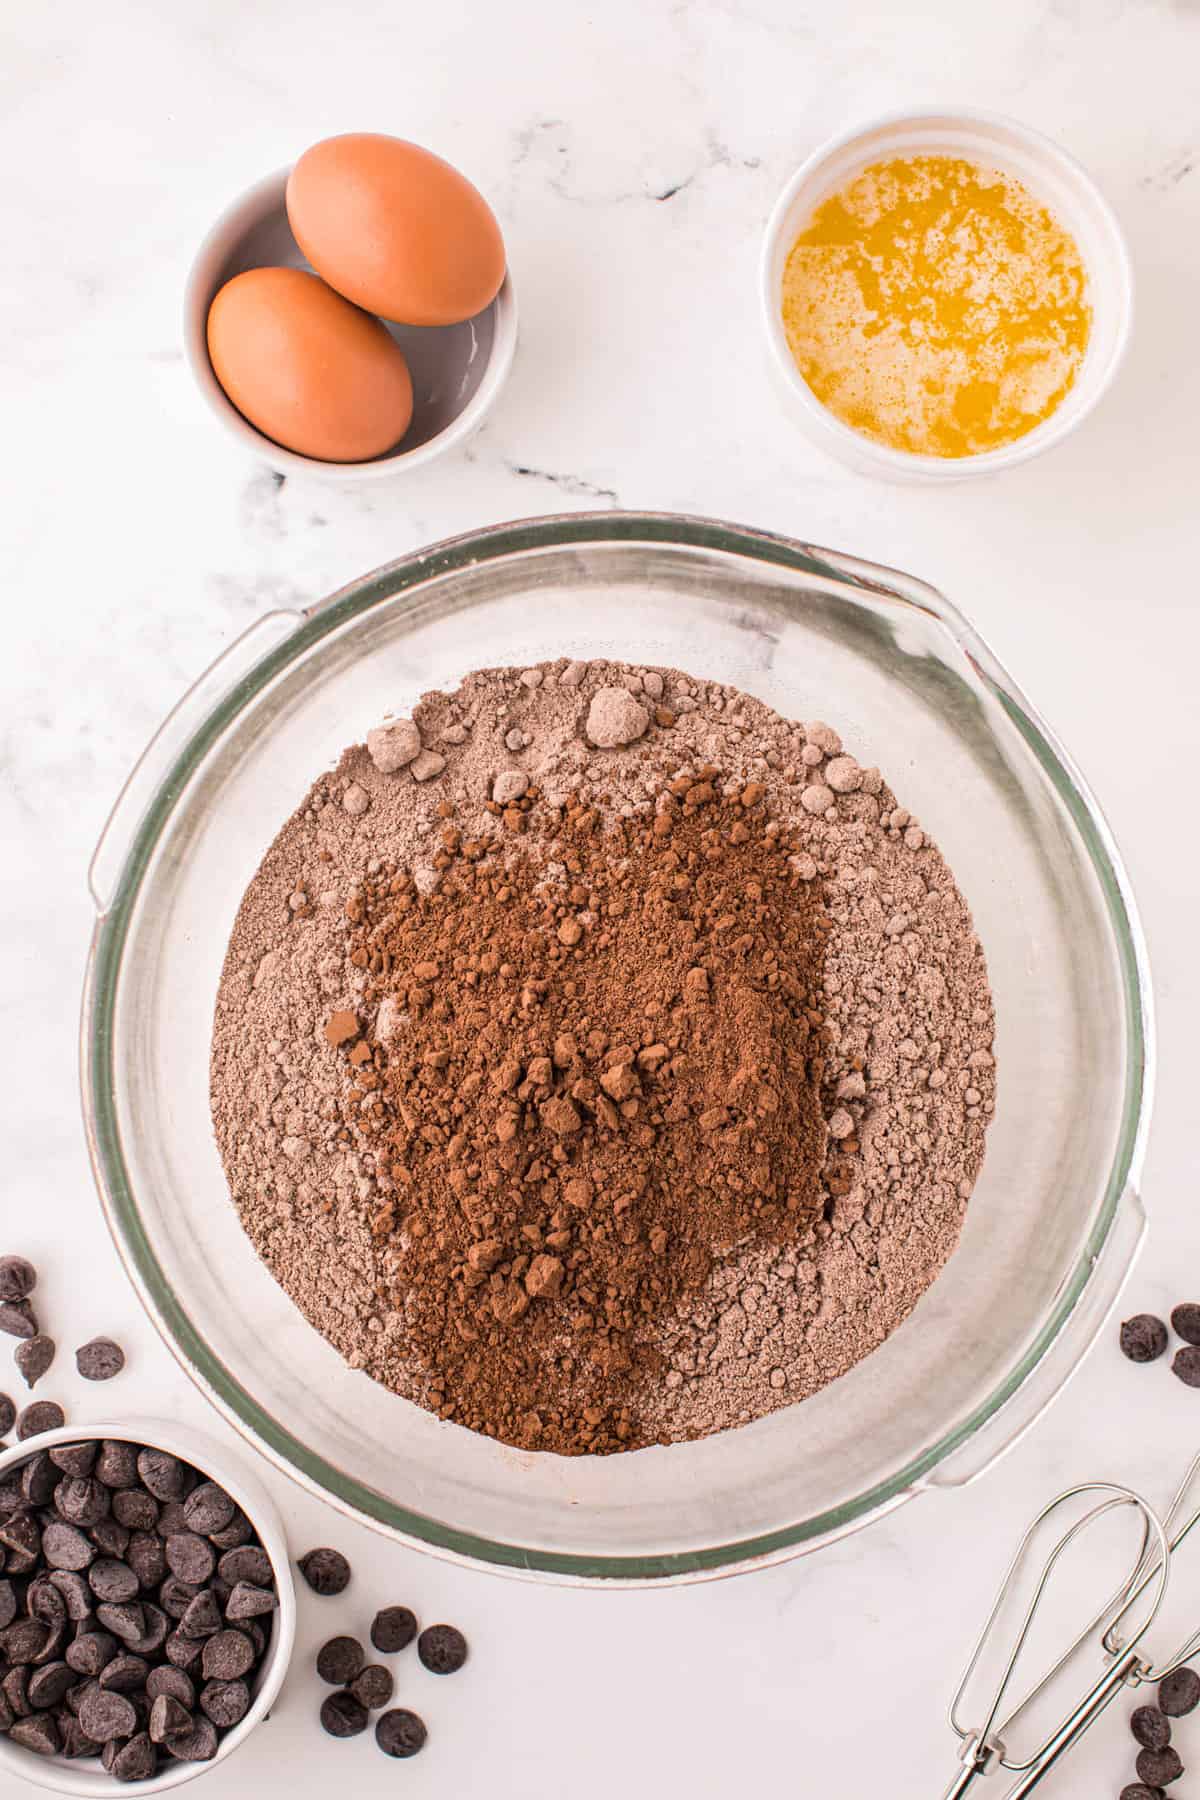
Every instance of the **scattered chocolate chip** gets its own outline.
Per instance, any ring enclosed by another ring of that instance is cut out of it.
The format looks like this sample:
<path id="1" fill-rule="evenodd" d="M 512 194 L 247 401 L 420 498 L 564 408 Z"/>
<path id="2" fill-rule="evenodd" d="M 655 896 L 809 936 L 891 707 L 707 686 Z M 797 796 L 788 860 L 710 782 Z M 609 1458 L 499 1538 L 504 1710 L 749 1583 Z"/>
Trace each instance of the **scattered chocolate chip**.
<path id="1" fill-rule="evenodd" d="M 133 1783 L 147 1780 L 156 1773 L 157 1759 L 155 1747 L 145 1731 L 136 1734 L 117 1753 L 112 1763 L 111 1772 L 118 1781 Z"/>
<path id="2" fill-rule="evenodd" d="M 382 1665 L 372 1664 L 363 1667 L 349 1684 L 349 1690 L 358 1701 L 370 1711 L 377 1711 L 387 1706 L 394 1694 L 394 1680 L 390 1671 Z"/>
<path id="3" fill-rule="evenodd" d="M 78 1716 L 81 1727 L 96 1742 L 104 1743 L 114 1738 L 127 1738 L 136 1731 L 137 1717 L 133 1703 L 124 1695 L 114 1691 L 102 1689 L 97 1685 L 86 1694 L 80 1704 Z"/>
<path id="4" fill-rule="evenodd" d="M 161 1501 L 182 1500 L 189 1490 L 188 1470 L 185 1464 L 168 1452 L 144 1447 L 137 1455 L 137 1471 L 142 1483 L 152 1496 Z"/>
<path id="5" fill-rule="evenodd" d="M 194 1721 L 190 1712 L 172 1695 L 165 1693 L 154 1699 L 149 1716 L 149 1736 L 154 1743 L 162 1743 L 171 1737 L 190 1732 L 194 1727 Z"/>
<path id="6" fill-rule="evenodd" d="M 206 1536 L 223 1529 L 233 1520 L 236 1509 L 235 1502 L 219 1485 L 206 1481 L 192 1491 L 184 1503 L 184 1515 L 190 1531 Z"/>
<path id="7" fill-rule="evenodd" d="M 1191 1667 L 1182 1667 L 1171 1672 L 1160 1681 L 1158 1688 L 1158 1705 L 1161 1713 L 1171 1717 L 1183 1716 L 1191 1712 L 1200 1702 L 1200 1676 Z M 1147 1746 L 1154 1749 L 1160 1746 Z"/>
<path id="8" fill-rule="evenodd" d="M 204 1538 L 192 1532 L 171 1535 L 165 1541 L 165 1554 L 168 1567 L 177 1578 L 199 1588 L 210 1579 L 216 1568 L 216 1555 L 211 1544 Z"/>
<path id="9" fill-rule="evenodd" d="M 102 1444 L 95 1468 L 96 1476 L 112 1489 L 132 1488 L 138 1484 L 138 1449 L 136 1445 L 123 1440 L 105 1440 Z"/>
<path id="10" fill-rule="evenodd" d="M 51 1629 L 41 1620 L 25 1618 L 11 1625 L 3 1633 L 2 1646 L 4 1654 L 11 1664 L 22 1665 L 32 1664 L 46 1646 Z"/>
<path id="11" fill-rule="evenodd" d="M 77 1638 L 66 1648 L 65 1659 L 68 1665 L 76 1674 L 94 1678 L 98 1677 L 107 1664 L 117 1656 L 119 1649 L 118 1640 L 111 1634 L 104 1631 L 94 1631 Z"/>
<path id="12" fill-rule="evenodd" d="M 119 1560 L 125 1560 L 131 1536 L 130 1532 L 109 1515 L 99 1520 L 88 1529 L 88 1534 L 96 1548 L 103 1554 L 115 1557 Z"/>
<path id="13" fill-rule="evenodd" d="M 165 1652 L 170 1664 L 183 1670 L 190 1670 L 200 1663 L 204 1640 L 199 1638 L 188 1638 L 178 1627 L 169 1634 L 165 1642 Z"/>
<path id="14" fill-rule="evenodd" d="M 74 1716 L 68 1711 L 60 1711 L 57 1719 L 61 1741 L 62 1754 L 69 1759 L 94 1758 L 100 1754 L 101 1746 L 88 1737 Z"/>
<path id="15" fill-rule="evenodd" d="M 38 1333 L 37 1320 L 32 1308 L 25 1300 L 14 1302 L 0 1302 L 0 1332 L 25 1340 L 33 1339 Z"/>
<path id="16" fill-rule="evenodd" d="M 397 1708 L 384 1713 L 376 1723 L 375 1734 L 377 1745 L 386 1755 L 396 1758 L 408 1758 L 418 1753 L 424 1746 L 427 1739 L 427 1731 L 424 1723 L 420 1717 L 408 1709 Z"/>
<path id="17" fill-rule="evenodd" d="M 1123 1322 L 1120 1328 L 1120 1347 L 1126 1357 L 1137 1363 L 1145 1363 L 1157 1359 L 1166 1349 L 1168 1340 L 1166 1328 L 1161 1319 L 1149 1314 L 1139 1314 Z"/>
<path id="18" fill-rule="evenodd" d="M 110 1631 L 127 1645 L 143 1636 L 145 1631 L 145 1614 L 141 1602 L 107 1603 L 98 1606 L 96 1616 L 103 1628 Z"/>
<path id="19" fill-rule="evenodd" d="M 12 1555 L 36 1557 L 40 1552 L 41 1534 L 36 1521 L 26 1510 L 14 1514 L 0 1523 L 0 1544 Z"/>
<path id="20" fill-rule="evenodd" d="M 81 1572 L 67 1570 L 52 1570 L 49 1576 L 50 1581 L 58 1592 L 62 1595 L 68 1618 L 77 1623 L 87 1619 L 94 1609 L 94 1600 L 90 1584 Z"/>
<path id="21" fill-rule="evenodd" d="M 126 1549 L 124 1559 L 134 1571 L 143 1589 L 150 1589 L 158 1586 L 163 1580 L 166 1573 L 166 1563 L 164 1545 L 157 1536 L 148 1532 L 134 1531 L 131 1535 Z"/>
<path id="22" fill-rule="evenodd" d="M 1189 1387 L 1200 1387 L 1200 1348 L 1189 1344 L 1184 1346 L 1177 1351 L 1172 1363 L 1172 1372 Z"/>
<path id="23" fill-rule="evenodd" d="M 30 1404 L 18 1416 L 16 1426 L 17 1438 L 23 1441 L 41 1433 L 61 1428 L 65 1423 L 65 1414 L 61 1406 L 54 1402 L 41 1401 Z"/>
<path id="24" fill-rule="evenodd" d="M 54 1495 L 55 1506 L 62 1519 L 81 1528 L 92 1528 L 108 1515 L 111 1503 L 110 1491 L 101 1483 L 92 1477 L 63 1476 L 58 1482 Z"/>
<path id="25" fill-rule="evenodd" d="M 6 1437 L 13 1428 L 17 1414 L 17 1409 L 11 1397 L 4 1393 L 0 1393 L 0 1438 Z"/>
<path id="26" fill-rule="evenodd" d="M 1139 1780 L 1152 1788 L 1164 1788 L 1183 1774 L 1183 1765 L 1176 1750 L 1170 1746 L 1161 1750 L 1144 1749 L 1138 1754 L 1135 1766 Z"/>
<path id="27" fill-rule="evenodd" d="M 76 1367 L 80 1376 L 89 1381 L 107 1381 L 121 1372 L 125 1363 L 125 1355 L 120 1346 L 111 1338 L 99 1336 L 79 1347 L 75 1353 Z"/>
<path id="28" fill-rule="evenodd" d="M 371 1642 L 375 1649 L 385 1654 L 397 1653 L 407 1647 L 417 1635 L 418 1622 L 414 1614 L 407 1606 L 395 1605 L 380 1610 L 375 1616 L 370 1629 Z"/>
<path id="29" fill-rule="evenodd" d="M 243 1680 L 213 1680 L 206 1683 L 200 1693 L 200 1707 L 214 1725 L 223 1730 L 230 1729 L 242 1720 L 249 1709 L 251 1701 L 250 1691 Z"/>
<path id="30" fill-rule="evenodd" d="M 191 1713 L 195 1706 L 195 1688 L 189 1676 L 182 1670 L 169 1665 L 159 1665 L 151 1670 L 146 1682 L 146 1696 L 152 1702 L 164 1694 L 169 1694 Z"/>
<path id="31" fill-rule="evenodd" d="M 111 1504 L 113 1517 L 124 1527 L 133 1531 L 154 1531 L 159 1517 L 159 1503 L 145 1490 L 137 1487 L 117 1491 L 113 1494 Z"/>
<path id="32" fill-rule="evenodd" d="M 193 1638 L 205 1638 L 213 1636 L 222 1629 L 223 1622 L 220 1608 L 212 1591 L 206 1588 L 192 1598 L 179 1621 L 179 1629 L 185 1636 Z"/>
<path id="33" fill-rule="evenodd" d="M 350 1565 L 342 1553 L 332 1548 L 320 1547 L 310 1551 L 300 1559 L 298 1565 L 309 1587 L 316 1593 L 324 1597 L 336 1596 L 345 1590 L 351 1579 Z"/>
<path id="34" fill-rule="evenodd" d="M 191 1731 L 169 1740 L 167 1747 L 173 1756 L 180 1760 L 191 1761 L 208 1761 L 215 1756 L 218 1746 L 218 1738 L 216 1729 L 211 1721 L 205 1718 L 195 1720 Z"/>
<path id="35" fill-rule="evenodd" d="M 317 1673 L 323 1681 L 335 1686 L 344 1686 L 355 1678 L 364 1666 L 365 1656 L 361 1644 L 354 1638 L 344 1635 L 331 1638 L 319 1650 L 316 1660 Z"/>
<path id="36" fill-rule="evenodd" d="M 1192 1345 L 1200 1345 L 1200 1303 L 1181 1303 L 1172 1310 L 1170 1317 L 1172 1327 L 1176 1334 Z"/>
<path id="37" fill-rule="evenodd" d="M 99 1678 L 99 1684 L 102 1689 L 132 1694 L 143 1690 L 149 1671 L 148 1665 L 143 1657 L 126 1652 L 117 1655 L 108 1662 Z"/>
<path id="38" fill-rule="evenodd" d="M 273 1582 L 274 1576 L 270 1560 L 265 1551 L 257 1546 L 246 1545 L 226 1551 L 218 1563 L 218 1575 L 232 1588 L 240 1582 L 247 1582 L 260 1586 L 266 1586 Z"/>
<path id="39" fill-rule="evenodd" d="M 226 1629 L 205 1640 L 202 1655 L 202 1671 L 205 1679 L 232 1680 L 241 1678 L 250 1670 L 255 1660 L 255 1646 L 244 1631 L 233 1629 Z"/>
<path id="40" fill-rule="evenodd" d="M 65 1599 L 51 1579 L 51 1574 L 63 1572 L 44 1570 L 31 1580 L 25 1594 L 25 1609 L 28 1614 L 46 1624 L 53 1626 L 65 1623 L 68 1617 Z"/>
<path id="41" fill-rule="evenodd" d="M 320 1722 L 327 1733 L 336 1738 L 348 1738 L 358 1735 L 366 1729 L 369 1721 L 366 1709 L 350 1692 L 342 1690 L 327 1696 L 320 1707 Z"/>
<path id="42" fill-rule="evenodd" d="M 182 1581 L 175 1575 L 168 1575 L 159 1589 L 159 1602 L 172 1619 L 182 1620 L 192 1602 L 200 1591 L 198 1587 Z"/>
<path id="43" fill-rule="evenodd" d="M 27 1503 L 35 1507 L 43 1507 L 50 1503 L 59 1479 L 59 1473 L 45 1451 L 31 1455 L 20 1471 L 21 1491 Z"/>
<path id="44" fill-rule="evenodd" d="M 161 1649 L 171 1628 L 171 1623 L 159 1607 L 149 1602 L 143 1602 L 143 1611 L 145 1623 L 143 1632 L 135 1639 L 129 1641 L 129 1648 L 136 1653 L 143 1656 L 153 1655 Z"/>
<path id="45" fill-rule="evenodd" d="M 37 1285 L 37 1274 L 35 1266 L 27 1259 L 18 1255 L 0 1256 L 0 1302 L 18 1302 L 27 1298 Z"/>
<path id="46" fill-rule="evenodd" d="M 468 1649 L 466 1639 L 458 1629 L 450 1625 L 438 1624 L 426 1628 L 420 1635 L 417 1646 L 420 1659 L 424 1666 L 432 1672 L 441 1675 L 449 1674 L 460 1670 L 467 1659 Z"/>
<path id="47" fill-rule="evenodd" d="M 235 1587 L 230 1594 L 225 1610 L 226 1618 L 232 1621 L 244 1621 L 273 1611 L 279 1603 L 274 1592 L 243 1581 Z"/>
<path id="48" fill-rule="evenodd" d="M 57 1445 L 48 1452 L 51 1461 L 62 1473 L 73 1476 L 85 1476 L 93 1473 L 96 1467 L 99 1447 L 95 1441 L 76 1444 Z"/>
<path id="49" fill-rule="evenodd" d="M 36 1716 L 23 1718 L 16 1721 L 9 1732 L 10 1741 L 39 1755 L 49 1757 L 57 1755 L 61 1748 L 61 1739 L 55 1720 L 42 1712 Z"/>
<path id="50" fill-rule="evenodd" d="M 75 1677 L 74 1673 L 65 1661 L 55 1660 L 40 1667 L 29 1677 L 27 1691 L 30 1703 L 36 1710 L 50 1710 L 63 1700 L 68 1689 L 74 1685 Z"/>
<path id="51" fill-rule="evenodd" d="M 189 1530 L 182 1500 L 171 1500 L 162 1505 L 156 1527 L 157 1532 L 164 1540 L 170 1536 L 184 1534 Z"/>
<path id="52" fill-rule="evenodd" d="M 52 1568 L 76 1571 L 87 1569 L 96 1557 L 96 1547 L 75 1526 L 55 1518 L 43 1530 L 41 1548 L 43 1557 Z"/>
<path id="53" fill-rule="evenodd" d="M 54 1340 L 41 1332 L 19 1343 L 14 1353 L 14 1361 L 28 1388 L 32 1389 L 49 1370 L 54 1360 L 56 1348 Z"/>
<path id="54" fill-rule="evenodd" d="M 109 1557 L 97 1558 L 88 1571 L 88 1583 L 93 1593 L 100 1602 L 115 1604 L 133 1600 L 139 1592 L 139 1578 L 128 1564 Z"/>

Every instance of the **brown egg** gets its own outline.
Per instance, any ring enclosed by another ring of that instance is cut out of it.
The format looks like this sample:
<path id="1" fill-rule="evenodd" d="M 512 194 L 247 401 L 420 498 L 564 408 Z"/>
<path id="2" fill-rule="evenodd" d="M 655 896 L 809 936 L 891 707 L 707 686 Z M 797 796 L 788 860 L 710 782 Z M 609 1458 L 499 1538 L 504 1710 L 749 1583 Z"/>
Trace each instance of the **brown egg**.
<path id="1" fill-rule="evenodd" d="M 497 221 L 482 195 L 453 166 L 413 143 L 381 134 L 357 133 L 326 139 L 303 153 L 287 183 L 286 205 L 292 231 L 309 261 L 330 285 L 360 306 L 391 320 L 422 326 L 441 326 L 468 319 L 483 310 L 497 294 L 505 275 L 505 250 Z"/>
<path id="2" fill-rule="evenodd" d="M 207 318 L 207 344 L 214 371 L 229 399 L 255 427 L 282 446 L 308 457 L 334 462 L 359 462 L 382 454 L 400 442 L 412 419 L 412 382 L 405 357 L 380 320 L 357 308 L 313 274 L 290 267 L 252 269 L 231 279 L 216 293 Z"/>

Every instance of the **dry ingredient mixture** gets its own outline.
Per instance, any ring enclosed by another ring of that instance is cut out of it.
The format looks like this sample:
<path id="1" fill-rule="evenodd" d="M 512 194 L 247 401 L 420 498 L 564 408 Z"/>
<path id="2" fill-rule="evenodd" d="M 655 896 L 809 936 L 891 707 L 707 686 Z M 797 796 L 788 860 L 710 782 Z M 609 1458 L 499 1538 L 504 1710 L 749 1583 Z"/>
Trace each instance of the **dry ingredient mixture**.
<path id="1" fill-rule="evenodd" d="M 945 457 L 965 457 L 1011 444 L 1053 413 L 1071 388 L 1087 348 L 1091 325 L 1085 266 L 1074 239 L 1014 177 L 949 156 L 926 156 L 877 162 L 820 206 L 790 252 L 783 281 L 783 316 L 788 341 L 800 371 L 816 397 L 846 424 L 890 448 Z"/>
<path id="2" fill-rule="evenodd" d="M 697 1438 L 807 1397 L 869 1353 L 906 1317 L 955 1247 L 993 1106 L 992 1010 L 982 952 L 946 863 L 874 769 L 861 767 L 826 723 L 792 724 L 744 693 L 667 670 L 564 662 L 479 672 L 373 732 L 318 781 L 268 852 L 239 909 L 217 1000 L 212 1062 L 213 1119 L 231 1190 L 247 1232 L 278 1281 L 350 1364 L 447 1419 L 527 1449 L 600 1453 Z"/>

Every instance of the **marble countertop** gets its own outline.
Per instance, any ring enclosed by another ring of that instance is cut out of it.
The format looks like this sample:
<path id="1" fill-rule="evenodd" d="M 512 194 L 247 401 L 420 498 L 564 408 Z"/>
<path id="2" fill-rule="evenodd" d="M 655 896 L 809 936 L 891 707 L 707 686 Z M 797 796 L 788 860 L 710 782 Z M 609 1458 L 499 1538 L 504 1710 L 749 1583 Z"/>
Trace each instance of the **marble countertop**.
<path id="1" fill-rule="evenodd" d="M 210 659 L 264 609 L 302 603 L 419 544 L 487 521 L 597 505 L 677 509 L 741 519 L 892 563 L 934 581 L 963 606 L 1057 728 L 1093 783 L 1124 849 L 1145 915 L 1159 998 L 1161 1083 L 1144 1184 L 1153 1231 L 1128 1295 L 1129 1311 L 1200 1296 L 1200 1140 L 1194 1130 L 1200 864 L 1196 835 L 1200 358 L 1200 11 L 1183 0 L 1015 0 L 1003 7 L 820 0 L 611 0 L 603 7 L 410 1 L 206 0 L 161 7 L 64 3 L 8 16 L 0 71 L 4 257 L 0 289 L 5 484 L 0 557 L 6 640 L 0 674 L 0 1035 L 7 1153 L 0 1236 L 44 1265 L 45 1308 L 65 1343 L 110 1329 L 128 1344 L 137 1403 L 220 1428 L 146 1322 L 120 1270 L 95 1201 L 75 1100 L 78 997 L 91 921 L 86 862 L 120 780 L 164 713 Z M 281 1478 L 272 1479 L 296 1546 L 335 1541 L 358 1568 L 358 1609 L 303 1605 L 299 1660 L 272 1720 L 205 1788 L 210 1800 L 325 1793 L 348 1781 L 358 1795 L 475 1793 L 596 1800 L 614 1790 L 715 1800 L 737 1791 L 938 1796 L 955 1766 L 943 1708 L 1008 1546 L 1036 1503 L 1078 1477 L 1129 1479 L 1160 1500 L 1200 1440 L 1200 1395 L 1121 1360 L 1109 1331 L 1061 1400 L 1000 1467 L 968 1490 L 926 1497 L 838 1547 L 759 1575 L 678 1591 L 602 1595 L 526 1586 L 450 1568 L 345 1524 Z M 943 100 L 1001 109 L 1057 137 L 1096 174 L 1126 225 L 1135 261 L 1138 317 L 1131 357 L 1102 409 L 1058 452 L 992 482 L 932 492 L 873 485 L 822 459 L 776 407 L 756 318 L 755 254 L 767 207 L 797 161 L 826 134 L 877 111 Z M 468 450 L 392 484 L 354 491 L 275 478 L 221 435 L 193 390 L 178 346 L 181 285 L 196 242 L 232 195 L 322 135 L 349 128 L 387 129 L 431 144 L 476 177 L 503 218 L 522 307 L 522 340 L 508 393 Z M 471 1665 L 451 1684 L 403 1664 L 399 1698 L 428 1717 L 430 1750 L 400 1774 L 371 1745 L 324 1738 L 306 1652 L 362 1617 L 375 1595 L 463 1625 L 475 1646 Z M 1118 1707 L 1044 1793 L 1116 1792 L 1132 1773 Z M 53 1390 L 82 1416 L 97 1405 L 70 1373 Z M 1200 1754 L 1200 1721 L 1177 1737 Z"/>

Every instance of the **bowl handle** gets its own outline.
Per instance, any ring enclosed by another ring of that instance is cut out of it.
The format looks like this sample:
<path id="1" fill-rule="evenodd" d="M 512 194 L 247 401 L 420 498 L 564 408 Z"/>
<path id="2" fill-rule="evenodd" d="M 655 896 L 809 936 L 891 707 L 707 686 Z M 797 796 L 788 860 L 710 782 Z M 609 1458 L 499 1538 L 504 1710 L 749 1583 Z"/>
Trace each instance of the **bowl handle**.
<path id="1" fill-rule="evenodd" d="M 305 619 L 302 612 L 280 608 L 260 616 L 212 662 L 172 708 L 132 768 L 105 823 L 88 868 L 88 887 L 98 914 L 102 916 L 112 903 L 127 851 L 155 793 L 204 718 L 222 698 L 232 698 L 239 683 L 255 665 L 290 636 Z"/>
<path id="2" fill-rule="evenodd" d="M 1110 1232 L 1080 1297 L 1035 1369 L 983 1428 L 915 1484 L 913 1488 L 954 1489 L 968 1485 L 990 1469 L 1038 1421 L 1082 1363 L 1109 1317 L 1143 1244 L 1147 1221 L 1139 1191 L 1129 1184 L 1120 1196 Z"/>

